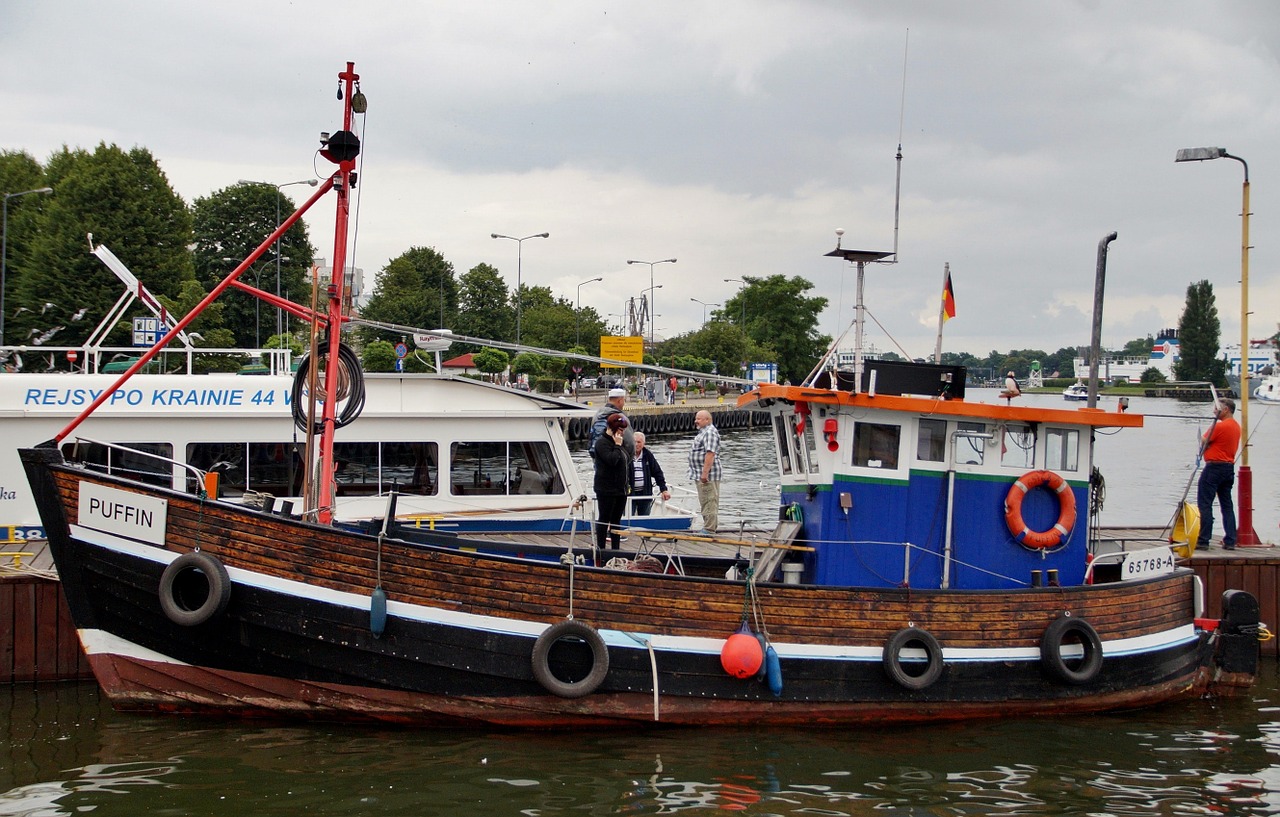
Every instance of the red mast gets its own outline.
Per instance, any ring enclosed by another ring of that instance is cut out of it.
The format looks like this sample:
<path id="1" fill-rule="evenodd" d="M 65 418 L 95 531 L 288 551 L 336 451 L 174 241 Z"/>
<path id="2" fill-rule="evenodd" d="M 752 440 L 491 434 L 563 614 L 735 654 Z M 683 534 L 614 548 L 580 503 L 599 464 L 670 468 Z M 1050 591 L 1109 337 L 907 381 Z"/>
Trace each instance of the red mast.
<path id="1" fill-rule="evenodd" d="M 322 414 L 318 471 L 319 477 L 317 510 L 319 523 L 331 523 L 335 488 L 333 450 L 340 367 L 339 355 L 344 297 L 347 245 L 351 190 L 355 182 L 355 161 L 360 149 L 359 139 L 352 129 L 354 91 L 358 92 L 359 75 L 354 72 L 354 62 L 348 62 L 346 70 L 338 74 L 340 96 L 343 100 L 343 130 L 330 135 L 322 155 L 339 165 L 332 179 L 337 196 L 331 281 L 329 287 L 327 354 L 325 358 Z"/>

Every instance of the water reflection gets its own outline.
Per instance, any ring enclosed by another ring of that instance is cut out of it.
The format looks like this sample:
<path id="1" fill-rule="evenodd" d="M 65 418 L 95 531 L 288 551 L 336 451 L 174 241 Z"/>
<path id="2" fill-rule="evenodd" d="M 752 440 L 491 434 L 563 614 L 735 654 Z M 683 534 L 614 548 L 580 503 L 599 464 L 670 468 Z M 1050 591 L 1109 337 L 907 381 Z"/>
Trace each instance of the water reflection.
<path id="1" fill-rule="evenodd" d="M 854 730 L 682 730 L 545 733 L 434 732 L 324 725 L 278 725 L 113 713 L 88 684 L 9 688 L 0 695 L 4 769 L 0 771 L 0 815 L 141 814 L 487 815 L 690 814 L 736 811 L 760 815 L 882 815 L 1271 814 L 1280 803 L 1278 686 L 1274 664 L 1268 664 L 1253 698 L 1224 702 L 1201 701 L 1124 715 L 966 723 L 924 727 Z"/>

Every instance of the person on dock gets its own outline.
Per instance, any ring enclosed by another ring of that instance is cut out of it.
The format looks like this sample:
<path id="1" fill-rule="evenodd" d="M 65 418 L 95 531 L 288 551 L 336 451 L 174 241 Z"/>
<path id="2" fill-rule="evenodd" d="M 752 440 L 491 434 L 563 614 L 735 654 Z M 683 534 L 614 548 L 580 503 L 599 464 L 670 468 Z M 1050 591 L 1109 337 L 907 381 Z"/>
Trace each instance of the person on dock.
<path id="1" fill-rule="evenodd" d="M 607 537 L 615 550 L 620 548 L 621 539 L 620 530 L 622 517 L 627 503 L 632 457 L 624 441 L 624 432 L 630 425 L 626 417 L 618 411 L 608 416 L 606 423 L 606 430 L 595 442 L 593 449 L 595 464 L 594 487 L 597 505 L 596 548 L 604 551 Z"/>
<path id="2" fill-rule="evenodd" d="M 698 411 L 695 417 L 695 425 L 698 430 L 691 447 L 688 463 L 688 479 L 695 480 L 705 532 L 714 534 L 718 527 L 719 488 L 722 475 L 722 465 L 720 459 L 720 436 L 709 411 L 704 409 Z"/>
<path id="3" fill-rule="evenodd" d="M 669 501 L 670 495 L 664 473 L 655 456 L 645 445 L 646 437 L 643 432 L 635 432 L 635 454 L 632 466 L 632 495 L 639 498 L 632 499 L 632 511 L 635 516 L 650 516 L 652 504 L 653 486 L 656 481 L 662 501 Z"/>
<path id="4" fill-rule="evenodd" d="M 1222 547 L 1226 550 L 1234 550 L 1237 542 L 1237 526 L 1231 492 L 1235 481 L 1234 461 L 1241 441 L 1241 429 L 1234 417 L 1235 402 L 1228 398 L 1220 398 L 1215 405 L 1214 421 L 1204 435 L 1201 442 L 1204 465 L 1198 484 L 1197 503 L 1201 519 L 1197 545 L 1198 549 L 1211 547 L 1213 528 L 1213 503 L 1216 496 L 1221 510 L 1223 531 Z"/>

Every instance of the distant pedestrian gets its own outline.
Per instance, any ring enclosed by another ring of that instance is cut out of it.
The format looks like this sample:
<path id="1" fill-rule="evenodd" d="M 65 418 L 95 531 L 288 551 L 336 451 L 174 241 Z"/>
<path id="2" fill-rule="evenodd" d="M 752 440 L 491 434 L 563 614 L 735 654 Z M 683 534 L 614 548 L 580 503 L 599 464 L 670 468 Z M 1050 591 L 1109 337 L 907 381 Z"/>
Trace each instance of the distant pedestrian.
<path id="1" fill-rule="evenodd" d="M 652 451 L 645 446 L 646 438 L 644 432 L 636 432 L 634 436 L 635 440 L 635 455 L 632 465 L 632 511 L 635 516 L 649 516 L 651 511 L 653 488 L 656 482 L 663 501 L 669 500 L 670 495 L 663 471 Z"/>
<path id="2" fill-rule="evenodd" d="M 1196 547 L 1204 548 L 1211 547 L 1213 528 L 1213 503 L 1216 496 L 1221 509 L 1223 530 L 1222 548 L 1234 551 L 1237 541 L 1237 527 L 1231 492 L 1235 481 L 1234 462 L 1241 438 L 1241 429 L 1234 417 L 1235 402 L 1228 398 L 1220 398 L 1215 405 L 1214 421 L 1203 436 L 1201 445 L 1204 464 L 1198 485 L 1197 502 L 1200 515 L 1200 527 Z"/>
<path id="3" fill-rule="evenodd" d="M 714 533 L 718 528 L 718 509 L 722 468 L 720 457 L 720 435 L 714 425 L 710 411 L 700 409 L 695 416 L 695 424 L 698 430 L 691 447 L 688 463 L 688 479 L 695 480 L 705 532 Z"/>
<path id="4" fill-rule="evenodd" d="M 678 390 L 678 379 L 673 375 L 669 378 L 668 385 L 668 398 L 667 400 L 668 404 L 675 404 L 676 394 Z"/>
<path id="5" fill-rule="evenodd" d="M 596 496 L 598 519 L 596 529 L 596 547 L 600 550 L 605 549 L 607 536 L 615 550 L 620 548 L 620 527 L 628 496 L 632 456 L 624 444 L 624 431 L 630 427 L 626 417 L 620 413 L 614 413 L 606 419 L 606 432 L 597 439 L 594 446 L 595 460 L 594 488 Z"/>

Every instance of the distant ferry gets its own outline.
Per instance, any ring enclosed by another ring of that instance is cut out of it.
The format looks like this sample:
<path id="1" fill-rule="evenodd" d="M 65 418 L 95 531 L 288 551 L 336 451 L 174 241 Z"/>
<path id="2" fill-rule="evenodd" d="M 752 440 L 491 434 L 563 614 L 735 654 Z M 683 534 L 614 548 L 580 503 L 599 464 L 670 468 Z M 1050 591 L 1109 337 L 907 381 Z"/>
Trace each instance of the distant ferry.
<path id="1" fill-rule="evenodd" d="M 1147 369 L 1155 369 L 1168 380 L 1177 380 L 1174 368 L 1180 357 L 1180 347 L 1176 329 L 1166 328 L 1159 331 L 1148 356 L 1104 356 L 1099 363 L 1099 378 L 1105 382 L 1123 381 L 1138 382 Z M 1269 366 L 1275 367 L 1280 361 L 1275 343 L 1271 339 L 1251 340 L 1248 358 L 1248 369 L 1252 380 L 1258 378 L 1263 370 Z M 1240 344 L 1223 346 L 1217 357 L 1226 361 L 1228 377 L 1238 380 L 1241 368 Z M 1089 361 L 1082 356 L 1074 359 L 1075 374 L 1081 376 L 1089 370 Z"/>

